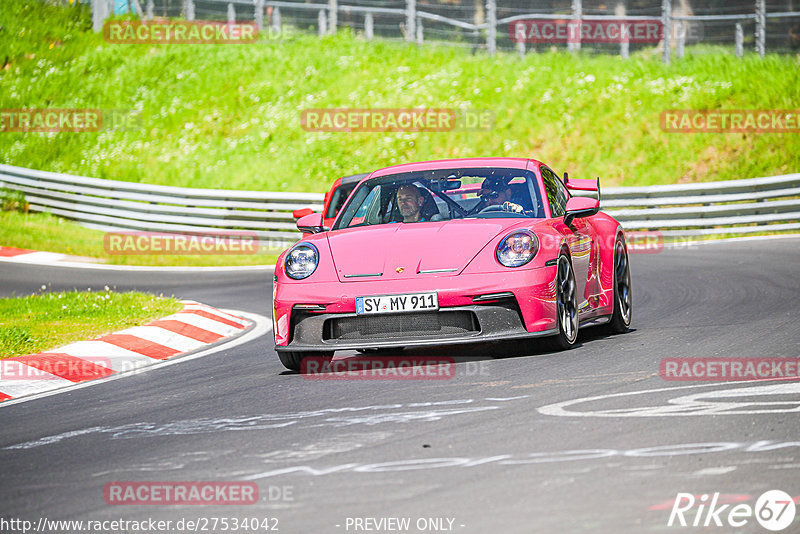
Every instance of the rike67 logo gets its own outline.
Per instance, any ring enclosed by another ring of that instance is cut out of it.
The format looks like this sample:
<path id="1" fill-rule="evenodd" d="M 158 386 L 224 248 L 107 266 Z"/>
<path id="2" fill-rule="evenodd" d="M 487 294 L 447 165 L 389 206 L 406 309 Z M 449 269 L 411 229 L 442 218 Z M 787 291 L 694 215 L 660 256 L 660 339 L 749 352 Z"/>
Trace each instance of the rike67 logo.
<path id="1" fill-rule="evenodd" d="M 754 519 L 764 528 L 770 531 L 782 531 L 791 525 L 795 519 L 796 509 L 795 499 L 782 490 L 768 490 L 757 498 L 755 506 L 737 501 L 742 499 L 720 498 L 720 493 L 706 494 L 698 496 L 688 493 L 678 493 L 674 501 L 666 526 L 725 527 L 743 528 Z M 741 498 L 750 499 L 750 496 L 735 496 Z"/>

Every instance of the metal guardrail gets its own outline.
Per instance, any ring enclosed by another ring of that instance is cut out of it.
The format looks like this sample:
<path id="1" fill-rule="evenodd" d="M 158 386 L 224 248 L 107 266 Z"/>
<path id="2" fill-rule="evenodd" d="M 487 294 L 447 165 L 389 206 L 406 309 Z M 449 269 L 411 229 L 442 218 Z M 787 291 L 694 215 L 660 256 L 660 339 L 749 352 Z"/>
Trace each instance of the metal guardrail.
<path id="1" fill-rule="evenodd" d="M 82 177 L 28 169 L 0 164 L 0 187 L 23 192 L 31 211 L 46 212 L 79 222 L 85 226 L 105 231 L 122 230 L 186 233 L 213 235 L 222 231 L 234 229 L 251 231 L 255 233 L 259 241 L 267 245 L 280 246 L 296 241 L 300 236 L 291 213 L 294 209 L 309 207 L 319 212 L 322 208 L 323 194 L 222 190 L 173 187 Z"/>
<path id="2" fill-rule="evenodd" d="M 34 170 L 0 164 L 0 187 L 23 192 L 31 210 L 51 213 L 103 231 L 124 230 L 208 234 L 229 230 L 252 230 L 265 245 L 284 246 L 299 239 L 291 210 L 308 207 L 321 211 L 323 194 L 184 188 L 91 178 Z M 771 177 L 717 182 L 641 187 L 622 187 L 602 189 L 601 205 L 604 211 L 618 219 L 627 230 L 655 230 L 670 238 L 712 235 L 761 233 L 771 231 L 800 230 L 800 173 Z"/>
<path id="3" fill-rule="evenodd" d="M 627 230 L 656 230 L 661 232 L 665 238 L 733 234 L 749 234 L 773 231 L 800 230 L 800 173 L 779 176 L 716 182 L 640 187 L 624 187 L 601 189 L 603 211 L 617 218 Z"/>

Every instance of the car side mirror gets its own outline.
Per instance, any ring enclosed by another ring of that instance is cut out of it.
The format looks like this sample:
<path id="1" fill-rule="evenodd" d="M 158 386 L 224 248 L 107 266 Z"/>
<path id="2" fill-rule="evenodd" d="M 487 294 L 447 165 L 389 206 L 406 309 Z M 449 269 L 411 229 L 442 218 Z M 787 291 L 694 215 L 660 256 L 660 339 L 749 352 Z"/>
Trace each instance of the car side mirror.
<path id="1" fill-rule="evenodd" d="M 312 209 L 310 208 L 300 208 L 302 209 L 297 209 L 292 212 L 292 214 L 293 218 L 298 219 L 299 219 L 307 215 L 314 213 Z"/>
<path id="2" fill-rule="evenodd" d="M 568 227 L 575 218 L 579 218 L 588 217 L 597 214 L 600 208 L 600 203 L 598 199 L 583 197 L 572 197 L 568 199 L 565 210 L 564 222 Z"/>
<path id="3" fill-rule="evenodd" d="M 322 213 L 311 213 L 300 218 L 296 223 L 298 230 L 304 233 L 313 234 L 325 231 L 326 229 L 323 225 L 324 220 Z"/>

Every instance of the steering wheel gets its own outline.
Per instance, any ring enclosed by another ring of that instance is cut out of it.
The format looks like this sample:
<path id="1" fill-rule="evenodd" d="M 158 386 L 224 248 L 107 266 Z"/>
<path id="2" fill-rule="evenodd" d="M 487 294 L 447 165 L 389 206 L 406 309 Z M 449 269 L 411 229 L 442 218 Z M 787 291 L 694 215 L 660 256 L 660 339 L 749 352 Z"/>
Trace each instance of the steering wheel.
<path id="1" fill-rule="evenodd" d="M 484 213 L 502 211 L 508 211 L 504 209 L 502 205 L 489 205 L 479 210 L 478 213 Z"/>

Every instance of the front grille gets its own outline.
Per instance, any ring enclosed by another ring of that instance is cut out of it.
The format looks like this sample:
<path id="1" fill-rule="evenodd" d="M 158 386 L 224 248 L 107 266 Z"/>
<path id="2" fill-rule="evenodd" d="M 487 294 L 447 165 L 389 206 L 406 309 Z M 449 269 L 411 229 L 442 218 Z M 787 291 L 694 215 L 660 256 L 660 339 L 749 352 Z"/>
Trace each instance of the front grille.
<path id="1" fill-rule="evenodd" d="M 479 332 L 480 328 L 474 312 L 470 311 L 455 311 L 441 312 L 409 313 L 389 315 L 373 315 L 350 317 L 333 318 L 326 320 L 323 329 L 323 340 L 390 339 L 417 337 L 436 337 L 453 336 Z"/>

